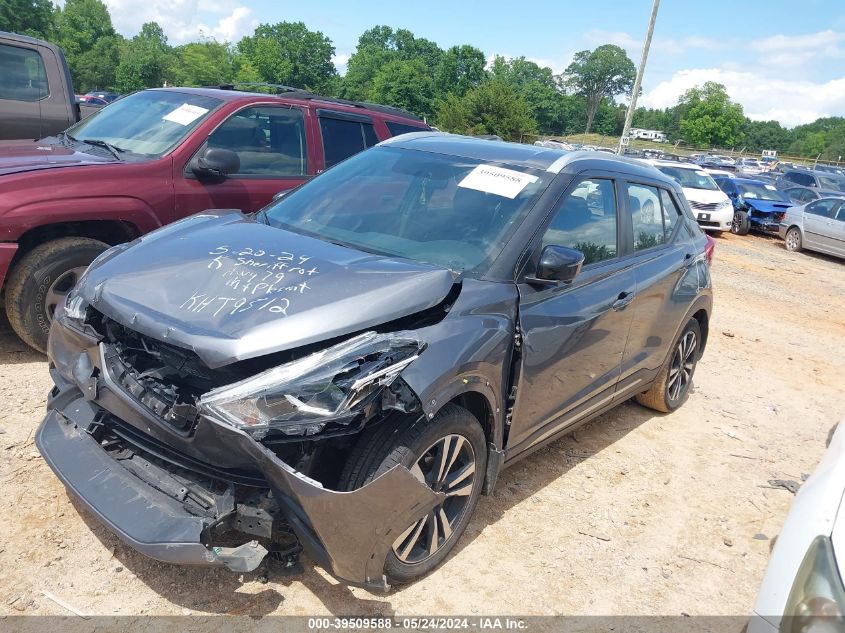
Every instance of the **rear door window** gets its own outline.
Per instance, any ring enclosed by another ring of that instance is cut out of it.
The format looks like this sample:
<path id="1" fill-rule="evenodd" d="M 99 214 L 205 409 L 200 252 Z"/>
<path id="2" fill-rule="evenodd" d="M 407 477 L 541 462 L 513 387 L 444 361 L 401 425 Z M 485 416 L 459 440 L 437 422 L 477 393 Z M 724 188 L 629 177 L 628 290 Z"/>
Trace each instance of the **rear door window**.
<path id="1" fill-rule="evenodd" d="M 425 128 L 419 127 L 391 121 L 384 121 L 392 137 L 393 136 L 397 136 L 402 134 L 425 131 Z"/>
<path id="2" fill-rule="evenodd" d="M 320 124 L 326 169 L 361 151 L 378 143 L 378 140 L 371 121 L 355 120 L 350 120 L 346 118 L 335 118 L 331 116 L 320 116 Z"/>
<path id="3" fill-rule="evenodd" d="M 14 46 L 0 44 L 0 99 L 31 102 L 37 102 L 49 95 L 49 88 L 46 76 L 46 72 L 42 58 L 38 51 Z"/>

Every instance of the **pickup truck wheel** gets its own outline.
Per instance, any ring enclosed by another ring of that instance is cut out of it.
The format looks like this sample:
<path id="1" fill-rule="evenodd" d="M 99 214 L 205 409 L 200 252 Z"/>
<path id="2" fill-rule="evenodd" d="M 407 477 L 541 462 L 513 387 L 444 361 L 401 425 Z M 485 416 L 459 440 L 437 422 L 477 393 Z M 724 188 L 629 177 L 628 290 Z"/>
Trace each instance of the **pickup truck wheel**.
<path id="1" fill-rule="evenodd" d="M 636 396 L 636 400 L 642 405 L 655 410 L 666 413 L 673 411 L 683 404 L 689 392 L 692 382 L 693 375 L 698 362 L 702 337 L 700 327 L 696 319 L 691 318 L 686 325 L 672 347 L 666 360 L 660 370 L 657 379 L 649 390 Z"/>
<path id="2" fill-rule="evenodd" d="M 50 325 L 56 308 L 61 305 L 65 297 L 94 258 L 108 248 L 108 244 L 88 238 L 71 237 L 54 240 L 38 246 L 28 253 L 17 263 L 9 277 L 6 286 L 5 304 L 7 316 L 14 331 L 26 344 L 41 352 L 45 352 Z"/>
<path id="3" fill-rule="evenodd" d="M 384 572 L 390 584 L 403 584 L 418 579 L 439 565 L 453 548 L 468 524 L 482 488 L 487 461 L 487 451 L 485 435 L 478 420 L 464 408 L 449 403 L 432 419 L 424 418 L 381 423 L 362 435 L 346 465 L 340 479 L 340 489 L 351 490 L 359 488 L 398 464 L 404 465 L 421 483 L 446 496 L 444 502 L 416 521 L 396 538 L 386 560 Z"/>

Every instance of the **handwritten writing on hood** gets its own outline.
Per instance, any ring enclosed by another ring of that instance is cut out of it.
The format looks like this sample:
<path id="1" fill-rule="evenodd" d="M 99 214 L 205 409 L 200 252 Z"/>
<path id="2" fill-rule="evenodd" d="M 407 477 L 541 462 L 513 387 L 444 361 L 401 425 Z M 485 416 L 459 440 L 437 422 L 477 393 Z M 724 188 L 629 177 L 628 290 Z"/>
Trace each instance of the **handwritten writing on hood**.
<path id="1" fill-rule="evenodd" d="M 209 251 L 210 260 L 207 267 L 212 273 L 210 280 L 222 280 L 226 295 L 218 294 L 219 283 L 207 284 L 194 290 L 179 306 L 180 311 L 195 313 L 205 312 L 215 317 L 219 315 L 234 315 L 250 311 L 262 311 L 287 316 L 293 299 L 311 289 L 308 283 L 320 271 L 314 266 L 308 266 L 310 256 L 281 251 L 274 253 L 251 247 L 234 247 L 224 244 Z M 208 292 L 207 287 L 214 285 L 214 292 Z"/>

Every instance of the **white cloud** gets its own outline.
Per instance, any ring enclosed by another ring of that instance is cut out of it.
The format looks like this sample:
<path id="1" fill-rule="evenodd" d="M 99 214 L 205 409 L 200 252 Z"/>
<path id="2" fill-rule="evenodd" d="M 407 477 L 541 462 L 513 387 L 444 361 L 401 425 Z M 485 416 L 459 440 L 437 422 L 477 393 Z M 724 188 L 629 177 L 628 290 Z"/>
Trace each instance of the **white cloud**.
<path id="1" fill-rule="evenodd" d="M 845 32 L 827 30 L 821 32 L 802 35 L 786 35 L 780 34 L 756 40 L 751 43 L 750 48 L 760 54 L 759 63 L 775 68 L 785 68 L 795 69 L 803 66 L 807 66 L 814 60 L 820 58 L 829 63 L 830 59 L 837 59 L 845 56 Z"/>
<path id="2" fill-rule="evenodd" d="M 668 80 L 661 82 L 644 94 L 638 101 L 638 105 L 655 108 L 663 108 L 675 105 L 679 96 L 689 88 L 712 81 L 724 84 L 731 99 L 741 104 L 747 116 L 755 120 L 777 120 L 787 126 L 809 123 L 823 116 L 842 115 L 845 110 L 845 77 L 824 82 L 815 82 L 807 80 L 795 80 L 783 77 L 771 77 L 756 71 L 744 71 L 720 68 L 679 70 Z"/>
<path id="3" fill-rule="evenodd" d="M 340 75 L 345 75 L 347 68 L 348 62 L 351 54 L 345 53 L 337 53 L 332 57 L 332 61 L 337 69 Z"/>
<path id="4" fill-rule="evenodd" d="M 148 0 L 142 3 L 135 0 L 105 0 L 110 12 L 115 29 L 125 36 L 131 37 L 138 33 L 143 23 L 155 21 L 162 27 L 171 44 L 179 44 L 196 39 L 201 36 L 212 37 L 220 41 L 234 42 L 252 31 L 258 23 L 251 10 L 230 0 L 224 0 L 212 4 L 202 3 L 198 0 Z"/>

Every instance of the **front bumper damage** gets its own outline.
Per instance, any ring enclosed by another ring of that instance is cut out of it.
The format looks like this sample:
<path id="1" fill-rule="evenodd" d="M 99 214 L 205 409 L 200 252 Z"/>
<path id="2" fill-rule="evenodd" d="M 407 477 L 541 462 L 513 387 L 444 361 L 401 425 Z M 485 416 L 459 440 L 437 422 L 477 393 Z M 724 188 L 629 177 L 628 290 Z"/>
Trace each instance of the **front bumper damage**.
<path id="1" fill-rule="evenodd" d="M 267 545 L 281 525 L 293 532 L 308 555 L 338 579 L 371 589 L 387 590 L 383 567 L 393 542 L 405 528 L 441 502 L 443 497 L 419 482 L 404 466 L 397 466 L 359 489 L 348 492 L 332 491 L 284 462 L 271 450 L 242 431 L 201 417 L 194 435 L 214 438 L 213 446 L 224 446 L 252 469 L 252 474 L 240 469 L 221 469 L 174 448 L 167 436 L 183 440 L 111 379 L 104 356 L 103 343 L 56 323 L 50 337 L 51 373 L 56 385 L 48 401 L 48 412 L 36 434 L 36 444 L 46 461 L 70 492 L 126 543 L 147 556 L 171 563 L 223 566 L 235 571 L 253 571 L 267 554 Z M 235 530 L 243 542 L 246 534 L 260 537 L 227 548 L 214 540 L 222 529 Z M 112 448 L 114 438 L 130 441 L 133 451 Z"/>

